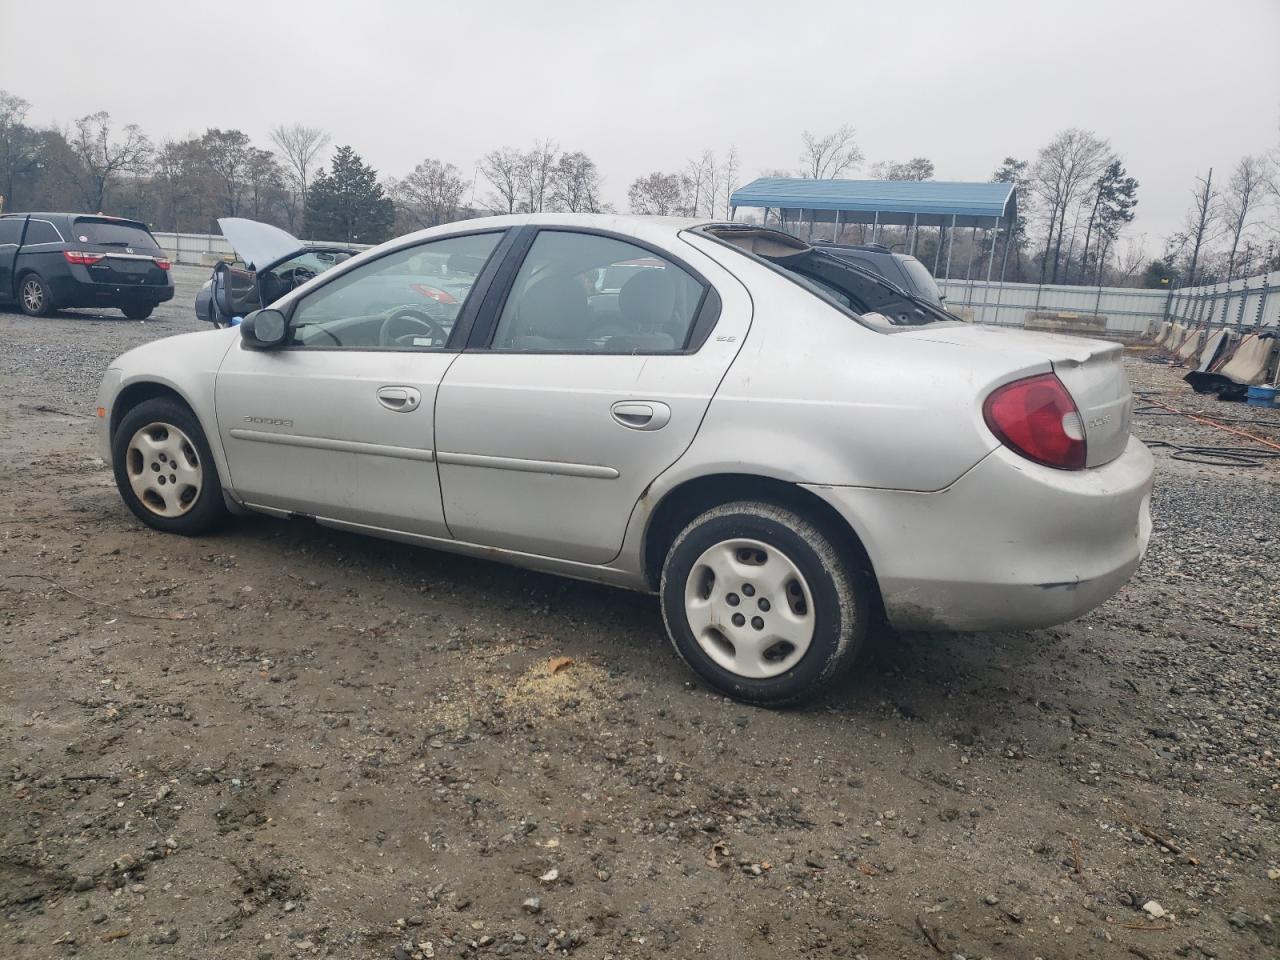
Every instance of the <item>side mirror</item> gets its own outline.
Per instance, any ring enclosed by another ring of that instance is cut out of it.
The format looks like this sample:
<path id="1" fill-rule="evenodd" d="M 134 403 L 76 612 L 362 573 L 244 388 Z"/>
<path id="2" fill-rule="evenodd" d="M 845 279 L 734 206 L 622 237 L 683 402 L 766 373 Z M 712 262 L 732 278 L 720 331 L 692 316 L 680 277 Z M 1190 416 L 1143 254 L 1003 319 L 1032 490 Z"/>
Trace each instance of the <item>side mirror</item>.
<path id="1" fill-rule="evenodd" d="M 285 341 L 287 333 L 287 324 L 284 314 L 278 310 L 268 308 L 255 311 L 246 316 L 239 326 L 244 346 L 253 349 L 265 350 L 277 347 Z"/>

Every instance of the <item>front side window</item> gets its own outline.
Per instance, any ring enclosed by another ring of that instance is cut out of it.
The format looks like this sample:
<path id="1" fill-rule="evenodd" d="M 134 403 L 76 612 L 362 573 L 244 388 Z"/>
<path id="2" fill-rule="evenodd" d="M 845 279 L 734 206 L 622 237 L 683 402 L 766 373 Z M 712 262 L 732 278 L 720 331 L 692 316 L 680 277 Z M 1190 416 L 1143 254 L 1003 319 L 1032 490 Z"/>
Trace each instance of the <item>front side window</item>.
<path id="1" fill-rule="evenodd" d="M 612 238 L 568 231 L 544 230 L 538 233 L 515 279 L 498 322 L 493 343 L 494 350 L 516 352 L 633 354 L 678 352 L 686 347 L 705 292 L 703 284 L 677 265 L 641 247 Z"/>
<path id="2" fill-rule="evenodd" d="M 261 292 L 261 301 L 263 305 L 269 304 L 297 287 L 350 258 L 351 254 L 341 251 L 308 251 L 279 264 L 268 271 L 261 271 L 257 277 Z"/>
<path id="3" fill-rule="evenodd" d="M 17 245 L 21 236 L 23 220 L 18 218 L 8 218 L 4 219 L 0 219 L 0 245 Z"/>
<path id="4" fill-rule="evenodd" d="M 368 349 L 438 350 L 445 347 L 458 317 L 481 273 L 501 238 L 501 231 L 443 239 L 402 249 L 359 266 L 301 299 L 291 318 L 291 345 L 302 347 Z"/>

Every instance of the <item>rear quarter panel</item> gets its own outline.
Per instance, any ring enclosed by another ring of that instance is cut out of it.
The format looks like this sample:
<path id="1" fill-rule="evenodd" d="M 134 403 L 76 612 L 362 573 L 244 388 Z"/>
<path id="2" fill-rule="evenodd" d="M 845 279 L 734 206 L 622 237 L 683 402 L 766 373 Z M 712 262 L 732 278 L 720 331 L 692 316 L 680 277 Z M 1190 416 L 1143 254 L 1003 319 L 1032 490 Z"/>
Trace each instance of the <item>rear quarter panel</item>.
<path id="1" fill-rule="evenodd" d="M 999 444 L 982 423 L 981 399 L 1008 376 L 1012 361 L 998 353 L 984 357 L 962 354 L 948 345 L 869 330 L 781 275 L 706 238 L 691 237 L 691 241 L 740 277 L 752 294 L 756 319 L 732 367 L 726 376 L 689 451 L 663 480 L 673 485 L 691 476 L 715 472 L 756 473 L 794 482 L 923 491 L 944 489 Z"/>

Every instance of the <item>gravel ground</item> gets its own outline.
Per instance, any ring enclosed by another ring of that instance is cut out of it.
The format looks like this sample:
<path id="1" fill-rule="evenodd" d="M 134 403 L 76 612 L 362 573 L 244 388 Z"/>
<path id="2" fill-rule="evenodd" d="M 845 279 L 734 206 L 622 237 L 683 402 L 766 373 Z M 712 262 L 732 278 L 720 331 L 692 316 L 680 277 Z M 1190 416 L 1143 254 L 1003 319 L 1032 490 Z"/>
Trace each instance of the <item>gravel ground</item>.
<path id="1" fill-rule="evenodd" d="M 881 637 L 843 687 L 807 710 L 768 713 L 729 702 L 696 684 L 667 646 L 653 599 L 282 521 L 244 520 L 218 536 L 189 541 L 147 531 L 126 512 L 94 450 L 88 416 L 105 363 L 132 344 L 198 328 L 189 306 L 204 270 L 177 269 L 178 297 L 144 324 L 80 312 L 38 322 L 0 313 L 0 759 L 7 774 L 0 811 L 0 957 L 396 958 L 568 954 L 585 957 L 1276 957 L 1280 951 L 1279 599 L 1280 463 L 1246 469 L 1181 462 L 1159 447 L 1152 550 L 1133 582 L 1094 614 L 1060 628 L 1016 634 Z M 1237 426 L 1280 440 L 1280 413 L 1196 398 L 1173 373 L 1132 357 L 1134 387 L 1185 409 L 1265 421 Z M 1185 446 L 1237 441 L 1179 417 L 1140 415 L 1139 435 Z"/>

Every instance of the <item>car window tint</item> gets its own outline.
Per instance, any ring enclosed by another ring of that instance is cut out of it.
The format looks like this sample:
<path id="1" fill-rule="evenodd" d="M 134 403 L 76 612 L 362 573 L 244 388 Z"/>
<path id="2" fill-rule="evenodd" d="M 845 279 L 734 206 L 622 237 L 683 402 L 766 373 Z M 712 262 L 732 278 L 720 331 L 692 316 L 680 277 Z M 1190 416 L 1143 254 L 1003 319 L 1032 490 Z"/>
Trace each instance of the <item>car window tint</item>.
<path id="1" fill-rule="evenodd" d="M 135 224 L 115 221 L 83 218 L 77 218 L 74 223 L 73 231 L 77 242 L 132 248 L 140 252 L 154 252 L 160 249 L 151 234 L 144 228 Z"/>
<path id="2" fill-rule="evenodd" d="M 38 220 L 30 220 L 23 244 L 59 243 L 62 239 L 52 224 L 46 221 Z"/>
<path id="3" fill-rule="evenodd" d="M 575 232 L 543 230 L 537 236 L 517 274 L 498 323 L 493 342 L 494 350 L 521 352 L 635 354 L 677 352 L 685 347 L 705 291 L 703 285 L 682 268 L 645 249 L 613 238 Z"/>
<path id="4" fill-rule="evenodd" d="M 11 244 L 17 244 L 21 236 L 22 220 L 15 218 L 9 219 L 0 219 L 0 245 Z"/>
<path id="5" fill-rule="evenodd" d="M 444 239 L 405 248 L 356 267 L 302 299 L 293 314 L 291 343 L 295 346 L 323 348 L 434 350 L 443 349 L 478 277 L 502 236 L 501 231 Z"/>

